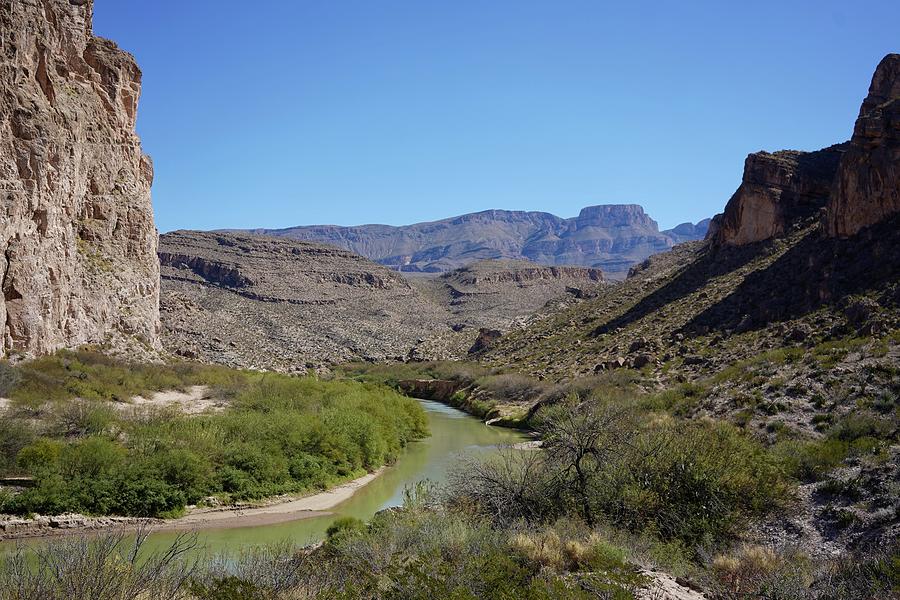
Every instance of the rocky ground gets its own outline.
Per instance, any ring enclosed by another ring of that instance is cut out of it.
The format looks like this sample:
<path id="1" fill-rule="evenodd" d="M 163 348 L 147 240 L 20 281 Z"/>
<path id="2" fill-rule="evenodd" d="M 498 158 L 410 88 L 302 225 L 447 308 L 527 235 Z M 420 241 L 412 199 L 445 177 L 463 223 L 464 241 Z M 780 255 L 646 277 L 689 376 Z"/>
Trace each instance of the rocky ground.
<path id="1" fill-rule="evenodd" d="M 503 331 L 558 296 L 587 297 L 604 279 L 598 269 L 545 267 L 523 262 L 485 262 L 434 279 L 406 278 L 396 272 L 336 247 L 260 236 L 193 232 L 177 232 L 161 236 L 162 293 L 161 308 L 166 349 L 183 357 L 241 367 L 303 371 L 351 361 L 379 361 L 418 358 L 443 359 L 465 356 L 484 328 Z"/>

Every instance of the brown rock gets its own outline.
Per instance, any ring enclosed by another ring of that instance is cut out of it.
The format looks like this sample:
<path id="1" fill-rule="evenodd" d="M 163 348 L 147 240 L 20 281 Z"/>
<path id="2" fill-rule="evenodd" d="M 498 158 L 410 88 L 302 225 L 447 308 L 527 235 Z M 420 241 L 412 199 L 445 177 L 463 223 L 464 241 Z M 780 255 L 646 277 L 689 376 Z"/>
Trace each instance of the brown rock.
<path id="1" fill-rule="evenodd" d="M 498 340 L 502 337 L 502 331 L 485 328 L 481 328 L 475 341 L 469 350 L 469 354 L 475 354 L 483 351 L 489 348 Z"/>
<path id="2" fill-rule="evenodd" d="M 3 296 L 0 300 L 0 357 L 13 349 L 31 355 L 86 343 L 138 339 L 154 348 L 159 346 L 157 235 L 150 202 L 151 162 L 142 152 L 134 127 L 142 75 L 133 58 L 112 43 L 92 35 L 92 0 L 17 1 L 0 3 L 0 196 L 0 273 Z"/>
<path id="3" fill-rule="evenodd" d="M 642 354 L 635 356 L 632 362 L 632 366 L 636 369 L 640 369 L 654 362 L 654 358 L 648 354 Z"/>
<path id="4" fill-rule="evenodd" d="M 727 245 L 739 246 L 780 236 L 790 229 L 791 224 L 814 214 L 826 204 L 845 146 L 838 145 L 815 152 L 781 151 L 773 153 L 761 152 L 749 155 L 746 159 L 742 183 L 725 207 L 724 213 L 713 220 L 707 236 L 716 246 Z"/>
<path id="5" fill-rule="evenodd" d="M 826 215 L 826 227 L 828 234 L 834 237 L 848 237 L 894 213 L 900 212 L 900 54 L 889 54 L 881 61 L 874 74 L 868 95 L 862 104 L 848 151 L 842 161 Z"/>

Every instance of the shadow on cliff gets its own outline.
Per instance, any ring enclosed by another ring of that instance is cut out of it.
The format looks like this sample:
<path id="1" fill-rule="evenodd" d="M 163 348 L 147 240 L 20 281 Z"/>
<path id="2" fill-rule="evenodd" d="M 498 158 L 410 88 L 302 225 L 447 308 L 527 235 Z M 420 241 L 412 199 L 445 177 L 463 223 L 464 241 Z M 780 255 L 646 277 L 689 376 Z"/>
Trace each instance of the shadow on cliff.
<path id="1" fill-rule="evenodd" d="M 830 304 L 835 304 L 845 296 L 875 291 L 880 293 L 879 302 L 883 305 L 897 305 L 900 301 L 900 229 L 899 215 L 862 231 L 848 240 L 825 238 L 819 229 L 815 230 L 768 267 L 747 276 L 734 292 L 720 302 L 699 314 L 684 327 L 686 333 L 695 334 L 710 330 L 750 330 L 762 328 L 768 324 L 797 318 Z"/>
<path id="2" fill-rule="evenodd" d="M 595 336 L 606 334 L 635 322 L 673 302 L 678 300 L 704 287 L 709 280 L 726 274 L 740 268 L 759 254 L 762 249 L 757 245 L 732 248 L 728 248 L 723 251 L 715 252 L 707 248 L 697 259 L 689 265 L 671 281 L 645 297 L 623 314 L 597 327 L 591 334 Z"/>

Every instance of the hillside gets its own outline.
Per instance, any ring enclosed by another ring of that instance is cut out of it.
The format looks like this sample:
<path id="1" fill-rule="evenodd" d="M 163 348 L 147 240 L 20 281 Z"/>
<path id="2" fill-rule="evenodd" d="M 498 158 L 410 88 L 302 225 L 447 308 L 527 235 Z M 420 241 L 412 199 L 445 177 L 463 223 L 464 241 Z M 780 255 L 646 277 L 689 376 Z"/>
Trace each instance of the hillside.
<path id="1" fill-rule="evenodd" d="M 395 269 L 410 272 L 445 272 L 484 259 L 526 260 L 547 265 L 570 265 L 600 268 L 612 278 L 621 278 L 633 264 L 681 242 L 702 239 L 707 230 L 708 219 L 696 224 L 685 223 L 671 230 L 660 231 L 656 222 L 637 205 L 601 205 L 584 208 L 577 217 L 567 219 L 543 212 L 493 210 L 463 215 L 437 221 L 404 226 L 370 225 L 347 227 L 328 225 L 294 227 L 283 229 L 255 229 L 253 233 L 332 244 L 349 250 Z"/>
<path id="2" fill-rule="evenodd" d="M 482 328 L 508 330 L 516 319 L 524 318 L 554 298 L 571 293 L 583 294 L 603 280 L 597 269 L 545 267 L 531 263 L 500 263 L 489 261 L 433 279 L 405 279 L 401 274 L 344 250 L 327 245 L 261 236 L 180 231 L 161 236 L 159 255 L 162 273 L 161 309 L 165 347 L 178 355 L 232 366 L 302 371 L 350 361 L 403 360 L 412 356 L 420 358 L 448 358 L 464 356 Z"/>
<path id="3" fill-rule="evenodd" d="M 752 154 L 746 161 L 743 181 L 721 215 L 714 217 L 707 240 L 686 244 L 650 258 L 632 270 L 623 285 L 599 290 L 597 297 L 560 309 L 546 309 L 525 326 L 496 341 L 482 357 L 486 364 L 518 371 L 543 380 L 564 382 L 592 377 L 633 381 L 643 390 L 645 407 L 668 410 L 681 418 L 726 420 L 775 448 L 789 448 L 802 482 L 793 514 L 757 532 L 768 543 L 799 544 L 811 553 L 867 549 L 896 539 L 899 529 L 896 482 L 900 468 L 897 429 L 900 391 L 900 181 L 896 167 L 900 141 L 897 136 L 900 99 L 900 55 L 888 55 L 879 65 L 850 142 L 813 153 L 786 151 Z"/>

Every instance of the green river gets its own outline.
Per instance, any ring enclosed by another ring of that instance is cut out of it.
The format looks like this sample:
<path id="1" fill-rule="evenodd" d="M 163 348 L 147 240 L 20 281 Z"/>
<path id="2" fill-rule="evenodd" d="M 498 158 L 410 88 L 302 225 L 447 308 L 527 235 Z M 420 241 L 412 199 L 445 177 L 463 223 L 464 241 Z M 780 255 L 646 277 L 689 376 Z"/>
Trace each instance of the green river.
<path id="1" fill-rule="evenodd" d="M 402 505 L 404 490 L 419 481 L 426 480 L 439 484 L 446 481 L 449 471 L 462 455 L 475 453 L 485 455 L 497 451 L 498 446 L 517 443 L 525 439 L 525 435 L 518 431 L 485 425 L 481 421 L 462 412 L 437 402 L 419 400 L 428 415 L 431 434 L 428 438 L 411 444 L 402 453 L 396 463 L 367 485 L 357 490 L 352 497 L 333 508 L 328 515 L 291 521 L 272 525 L 200 530 L 199 535 L 200 550 L 207 553 L 234 552 L 242 547 L 268 544 L 287 540 L 300 545 L 316 542 L 324 538 L 327 527 L 339 516 L 351 516 L 366 520 L 382 509 Z M 178 533 L 162 531 L 151 535 L 145 550 L 161 549 L 169 545 Z M 10 542 L 0 543 L 0 553 L 6 545 L 9 551 Z"/>

